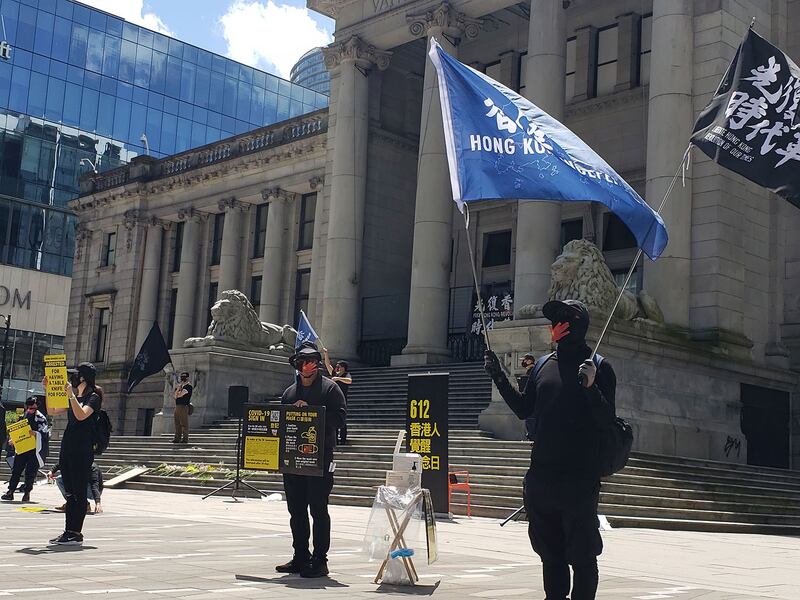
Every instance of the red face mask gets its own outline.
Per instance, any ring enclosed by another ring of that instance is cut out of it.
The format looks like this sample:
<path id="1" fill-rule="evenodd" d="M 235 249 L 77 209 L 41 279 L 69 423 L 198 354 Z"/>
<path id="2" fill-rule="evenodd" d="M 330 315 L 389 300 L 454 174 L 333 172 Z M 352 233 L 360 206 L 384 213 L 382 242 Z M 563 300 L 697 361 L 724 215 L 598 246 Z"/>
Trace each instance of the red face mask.
<path id="1" fill-rule="evenodd" d="M 300 366 L 300 374 L 309 377 L 316 373 L 318 369 L 318 365 L 316 362 L 308 361 L 304 361 Z"/>
<path id="2" fill-rule="evenodd" d="M 552 326 L 551 327 L 551 338 L 554 343 L 558 342 L 569 334 L 569 326 L 570 326 L 568 322 L 559 322 Z"/>

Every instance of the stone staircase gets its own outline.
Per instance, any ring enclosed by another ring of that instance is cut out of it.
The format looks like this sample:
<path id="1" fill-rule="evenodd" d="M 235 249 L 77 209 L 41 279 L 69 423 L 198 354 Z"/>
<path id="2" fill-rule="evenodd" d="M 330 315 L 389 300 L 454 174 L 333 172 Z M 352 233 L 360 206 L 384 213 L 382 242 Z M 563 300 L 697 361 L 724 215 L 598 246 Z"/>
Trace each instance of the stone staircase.
<path id="1" fill-rule="evenodd" d="M 448 400 L 449 404 L 449 429 L 477 429 L 478 415 L 490 403 L 492 387 L 491 380 L 483 370 L 483 363 L 474 362 L 406 367 L 375 367 L 350 370 L 354 381 L 348 393 L 348 424 L 354 427 L 381 427 L 404 428 L 407 398 L 407 377 L 408 373 L 450 372 Z"/>
<path id="2" fill-rule="evenodd" d="M 614 527 L 642 527 L 667 529 L 800 535 L 800 474 L 782 470 L 635 453 L 626 469 L 603 482 L 600 509 Z M 127 466 L 142 465 L 155 468 L 164 463 L 176 466 L 182 473 L 150 473 L 126 484 L 126 488 L 204 494 L 226 482 L 235 466 L 235 421 L 226 421 L 193 433 L 190 446 L 173 446 L 168 435 L 157 437 L 115 437 L 106 453 L 96 459 L 105 472 L 113 473 Z M 528 443 L 493 440 L 477 430 L 451 430 L 450 446 L 451 468 L 469 470 L 472 487 L 472 515 L 503 519 L 521 505 L 521 482 L 529 462 Z M 357 423 L 351 429 L 348 446 L 337 448 L 336 484 L 331 497 L 334 504 L 371 506 L 375 487 L 381 483 L 390 465 L 396 430 Z M 247 482 L 268 493 L 283 491 L 280 474 L 248 473 Z M 466 514 L 465 495 L 454 493 L 452 511 L 456 514 Z M 55 440 L 48 465 L 55 462 L 58 444 Z M 8 479 L 8 468 L 2 460 L 0 478 Z M 214 470 L 197 469 L 201 465 L 210 465 Z"/>

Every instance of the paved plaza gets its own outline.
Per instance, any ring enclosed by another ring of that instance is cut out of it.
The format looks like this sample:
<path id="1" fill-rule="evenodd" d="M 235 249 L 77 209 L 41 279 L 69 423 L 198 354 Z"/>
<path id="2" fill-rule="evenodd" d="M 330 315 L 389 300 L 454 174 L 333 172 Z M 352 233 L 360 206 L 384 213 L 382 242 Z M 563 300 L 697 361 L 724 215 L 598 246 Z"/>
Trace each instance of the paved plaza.
<path id="1" fill-rule="evenodd" d="M 285 503 L 251 499 L 236 503 L 221 495 L 204 501 L 198 496 L 107 489 L 103 497 L 104 515 L 88 516 L 84 531 L 87 540 L 82 548 L 47 546 L 47 540 L 62 531 L 64 515 L 46 510 L 61 502 L 56 487 L 45 484 L 34 489 L 34 505 L 0 504 L 0 598 L 38 599 L 50 598 L 59 600 L 107 595 L 116 598 L 307 598 L 310 590 L 314 598 L 377 598 L 421 595 L 446 600 L 517 598 L 542 599 L 541 568 L 529 545 L 524 524 L 515 522 L 501 529 L 497 520 L 463 518 L 438 524 L 440 560 L 429 567 L 416 558 L 422 582 L 414 588 L 372 584 L 377 565 L 366 561 L 361 549 L 370 509 L 332 506 L 333 536 L 329 578 L 310 580 L 276 574 L 273 566 L 290 558 L 291 544 Z M 600 562 L 601 578 L 599 600 L 745 600 L 767 598 L 794 600 L 800 597 L 800 538 L 624 529 L 604 532 L 605 550 Z"/>

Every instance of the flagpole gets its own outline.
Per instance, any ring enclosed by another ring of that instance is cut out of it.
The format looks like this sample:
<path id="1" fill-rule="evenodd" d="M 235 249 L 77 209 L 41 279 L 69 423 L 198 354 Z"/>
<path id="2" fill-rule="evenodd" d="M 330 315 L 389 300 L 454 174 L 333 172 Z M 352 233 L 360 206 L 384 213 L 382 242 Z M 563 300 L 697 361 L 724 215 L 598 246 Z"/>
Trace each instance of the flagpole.
<path id="1" fill-rule="evenodd" d="M 640 247 L 629 269 L 612 308 L 589 358 L 593 360 L 606 333 L 615 312 L 625 292 L 637 264 L 643 253 Z M 690 141 L 684 153 L 681 161 L 673 176 L 656 212 L 659 216 L 680 174 L 685 171 L 690 152 L 693 145 Z"/>
<path id="2" fill-rule="evenodd" d="M 463 213 L 465 225 L 467 243 L 470 259 L 470 265 L 477 297 L 477 304 L 487 349 L 491 351 L 491 346 L 486 325 L 486 320 L 475 265 L 474 253 L 471 241 L 469 229 L 469 208 L 467 203 L 464 203 L 464 209 Z"/>

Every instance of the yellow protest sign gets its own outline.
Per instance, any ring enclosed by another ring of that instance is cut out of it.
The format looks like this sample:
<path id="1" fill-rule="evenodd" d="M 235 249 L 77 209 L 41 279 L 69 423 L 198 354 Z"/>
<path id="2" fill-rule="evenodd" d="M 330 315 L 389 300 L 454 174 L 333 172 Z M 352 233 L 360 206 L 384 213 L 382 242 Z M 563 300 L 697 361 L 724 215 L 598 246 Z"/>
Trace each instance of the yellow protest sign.
<path id="1" fill-rule="evenodd" d="M 48 410 L 55 408 L 69 408 L 69 402 L 65 386 L 67 382 L 66 361 L 66 355 L 62 354 L 58 355 L 44 355 L 45 369 L 45 374 L 47 378 L 46 403 Z"/>
<path id="2" fill-rule="evenodd" d="M 29 423 L 26 419 L 12 424 L 8 426 L 7 431 L 9 437 L 14 444 L 15 452 L 18 455 L 36 449 L 36 437 L 31 435 L 32 431 Z"/>
<path id="3" fill-rule="evenodd" d="M 245 469 L 273 471 L 278 471 L 279 467 L 279 445 L 280 439 L 276 437 L 245 436 L 243 463 Z"/>

